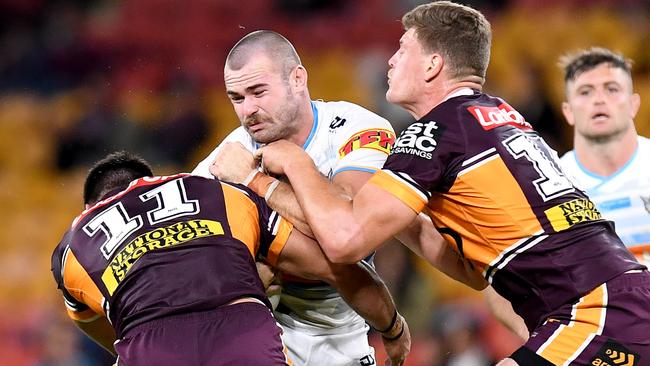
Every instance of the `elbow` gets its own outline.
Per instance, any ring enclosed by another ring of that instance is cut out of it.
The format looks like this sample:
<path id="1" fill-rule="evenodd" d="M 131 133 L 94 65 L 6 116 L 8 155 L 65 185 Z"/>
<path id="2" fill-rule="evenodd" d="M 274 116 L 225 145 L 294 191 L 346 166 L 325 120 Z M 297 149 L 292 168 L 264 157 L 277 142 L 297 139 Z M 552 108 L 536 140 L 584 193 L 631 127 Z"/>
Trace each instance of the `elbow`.
<path id="1" fill-rule="evenodd" d="M 328 236 L 327 238 L 323 237 L 319 242 L 323 251 L 330 262 L 337 264 L 353 264 L 365 258 L 367 254 L 363 249 L 365 247 L 363 244 L 363 237 L 360 230 L 348 231 L 339 230 L 337 235 Z"/>
<path id="2" fill-rule="evenodd" d="M 356 263 L 366 257 L 358 253 L 352 252 L 350 250 L 343 248 L 332 251 L 327 255 L 329 260 L 333 263 L 338 264 L 351 264 Z"/>

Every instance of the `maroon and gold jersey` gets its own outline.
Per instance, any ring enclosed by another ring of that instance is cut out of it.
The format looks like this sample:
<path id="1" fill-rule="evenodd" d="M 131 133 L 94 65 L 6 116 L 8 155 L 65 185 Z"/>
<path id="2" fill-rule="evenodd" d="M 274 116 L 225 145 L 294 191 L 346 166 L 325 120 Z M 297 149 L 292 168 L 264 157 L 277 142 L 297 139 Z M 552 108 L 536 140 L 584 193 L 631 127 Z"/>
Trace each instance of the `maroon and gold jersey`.
<path id="1" fill-rule="evenodd" d="M 476 269 L 482 273 L 498 292 L 512 302 L 517 312 L 524 317 L 529 327 L 534 326 L 550 311 L 569 300 L 578 298 L 602 283 L 628 270 L 645 268 L 636 262 L 614 233 L 610 221 L 605 221 L 586 195 L 574 187 L 561 171 L 556 154 L 532 128 L 519 113 L 501 99 L 465 89 L 456 93 L 401 133 L 382 171 L 376 173 L 370 182 L 391 193 L 418 212 L 424 210 L 432 219 L 437 228 Z"/>
<path id="2" fill-rule="evenodd" d="M 142 178 L 134 181 L 124 191 L 112 193 L 76 218 L 71 227 L 55 250 L 52 259 L 52 270 L 59 287 L 63 292 L 69 315 L 76 320 L 87 321 L 99 316 L 106 316 L 116 329 L 118 336 L 134 326 L 164 316 L 212 309 L 241 297 L 255 297 L 269 304 L 254 262 L 261 258 L 275 264 L 293 226 L 269 208 L 263 200 L 246 187 L 184 174 L 165 177 Z"/>

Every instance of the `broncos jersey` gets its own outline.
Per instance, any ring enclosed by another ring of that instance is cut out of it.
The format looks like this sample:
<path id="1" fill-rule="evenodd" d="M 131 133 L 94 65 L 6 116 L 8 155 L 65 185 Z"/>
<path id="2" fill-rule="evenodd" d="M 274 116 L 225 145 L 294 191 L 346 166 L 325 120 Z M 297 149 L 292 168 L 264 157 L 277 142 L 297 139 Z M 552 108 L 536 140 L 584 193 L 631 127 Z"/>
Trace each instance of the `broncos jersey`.
<path id="1" fill-rule="evenodd" d="M 630 161 L 617 172 L 608 177 L 599 176 L 588 171 L 577 159 L 573 150 L 568 152 L 560 159 L 565 173 L 573 180 L 577 187 L 585 191 L 604 217 L 615 222 L 616 231 L 626 245 L 639 258 L 650 264 L 650 168 L 650 140 L 639 135 L 637 149 Z"/>
<path id="2" fill-rule="evenodd" d="M 571 299 L 576 299 L 605 281 L 629 270 L 643 268 L 626 249 L 591 201 L 562 174 L 556 154 L 539 136 L 518 112 L 502 100 L 465 88 L 455 93 L 401 133 L 383 169 L 372 177 L 370 182 L 391 193 L 417 212 L 425 210 L 439 230 L 465 259 L 491 283 L 497 292 L 509 300 L 531 329 L 545 319 L 544 315 Z"/>
<path id="3" fill-rule="evenodd" d="M 245 187 L 185 174 L 134 180 L 124 191 L 114 192 L 78 216 L 54 252 L 52 259 L 52 271 L 59 287 L 63 293 L 70 318 L 81 321 L 89 321 L 105 315 L 114 326 L 119 337 L 134 326 L 165 316 L 213 309 L 241 297 L 256 297 L 270 306 L 254 263 L 255 258 L 263 257 L 274 264 L 293 227 L 268 207 L 264 201 Z"/>

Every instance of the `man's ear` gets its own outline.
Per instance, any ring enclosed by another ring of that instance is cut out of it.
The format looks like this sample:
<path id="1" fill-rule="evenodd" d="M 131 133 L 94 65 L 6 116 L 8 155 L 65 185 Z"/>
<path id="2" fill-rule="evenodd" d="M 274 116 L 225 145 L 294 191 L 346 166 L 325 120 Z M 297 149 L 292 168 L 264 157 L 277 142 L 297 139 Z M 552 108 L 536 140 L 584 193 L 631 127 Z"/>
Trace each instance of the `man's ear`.
<path id="1" fill-rule="evenodd" d="M 430 82 L 439 75 L 442 70 L 444 65 L 444 61 L 442 57 L 436 53 L 432 53 L 428 58 L 425 65 L 426 68 L 425 73 L 425 81 Z"/>
<path id="2" fill-rule="evenodd" d="M 302 90 L 307 89 L 307 85 L 308 75 L 306 70 L 301 64 L 295 67 L 290 76 L 290 83 L 292 87 L 298 91 Z"/>
<path id="3" fill-rule="evenodd" d="M 566 101 L 562 103 L 562 112 L 567 122 L 570 126 L 574 126 L 575 122 L 571 106 L 568 102 L 567 103 Z"/>

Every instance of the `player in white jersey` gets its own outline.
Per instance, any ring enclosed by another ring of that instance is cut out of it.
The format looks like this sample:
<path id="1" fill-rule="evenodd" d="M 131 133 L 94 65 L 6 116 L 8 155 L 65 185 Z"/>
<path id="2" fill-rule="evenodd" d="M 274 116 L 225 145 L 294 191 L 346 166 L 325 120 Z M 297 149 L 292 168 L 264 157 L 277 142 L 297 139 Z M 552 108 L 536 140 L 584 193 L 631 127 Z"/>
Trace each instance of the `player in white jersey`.
<path id="1" fill-rule="evenodd" d="M 194 169 L 193 174 L 205 176 L 216 175 L 221 179 L 245 183 L 259 194 L 280 214 L 291 219 L 302 232 L 311 232 L 289 185 L 258 172 L 252 154 L 263 144 L 282 138 L 290 139 L 303 147 L 323 174 L 330 178 L 346 195 L 353 196 L 358 188 L 383 164 L 395 138 L 393 130 L 388 121 L 367 110 L 352 103 L 311 101 L 306 85 L 307 74 L 291 44 L 279 34 L 268 31 L 257 31 L 247 35 L 234 46 L 228 56 L 224 73 L 227 92 L 243 127 L 237 128 L 207 157 Z M 301 279 L 284 277 L 282 283 L 282 293 L 275 314 L 284 331 L 283 340 L 288 349 L 290 357 L 296 365 L 375 365 L 374 349 L 369 345 L 367 335 L 369 328 L 363 318 L 350 308 L 335 290 L 325 284 Z M 394 310 L 394 316 L 379 328 L 386 350 L 394 365 L 401 364 L 410 348 L 410 334 L 402 317 Z M 390 297 L 388 306 L 394 306 Z"/>
<path id="2" fill-rule="evenodd" d="M 576 185 L 587 193 L 604 217 L 615 222 L 616 231 L 628 248 L 645 264 L 650 264 L 650 168 L 650 140 L 637 134 L 633 121 L 640 104 L 640 96 L 634 93 L 631 72 L 631 62 L 620 55 L 603 48 L 592 48 L 564 58 L 563 63 L 565 73 L 566 95 L 567 101 L 563 103 L 563 112 L 569 124 L 574 127 L 574 150 L 567 152 L 561 159 L 564 172 L 575 181 Z"/>

